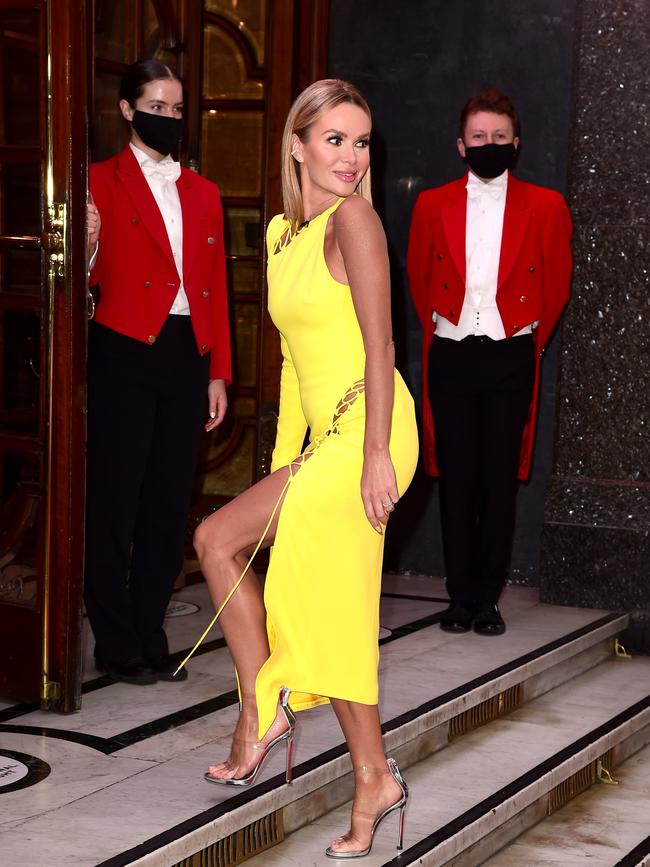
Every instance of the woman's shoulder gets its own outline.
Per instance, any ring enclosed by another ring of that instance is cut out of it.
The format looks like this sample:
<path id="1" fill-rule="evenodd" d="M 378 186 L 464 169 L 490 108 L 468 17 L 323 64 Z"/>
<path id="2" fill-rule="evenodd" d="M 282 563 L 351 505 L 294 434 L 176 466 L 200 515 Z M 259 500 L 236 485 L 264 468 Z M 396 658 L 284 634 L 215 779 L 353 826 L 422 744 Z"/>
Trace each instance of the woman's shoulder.
<path id="1" fill-rule="evenodd" d="M 360 196 L 353 194 L 344 199 L 338 206 L 334 212 L 333 219 L 335 233 L 351 231 L 357 233 L 371 232 L 384 229 L 377 213 L 370 202 Z"/>

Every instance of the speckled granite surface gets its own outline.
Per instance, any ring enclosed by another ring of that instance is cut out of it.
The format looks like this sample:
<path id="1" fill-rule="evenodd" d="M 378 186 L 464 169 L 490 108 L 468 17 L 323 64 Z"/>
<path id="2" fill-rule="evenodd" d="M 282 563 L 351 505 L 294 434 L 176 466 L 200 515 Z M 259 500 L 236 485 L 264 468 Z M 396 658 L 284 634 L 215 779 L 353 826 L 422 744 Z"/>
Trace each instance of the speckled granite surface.
<path id="1" fill-rule="evenodd" d="M 579 14 L 573 133 L 569 165 L 569 200 L 575 224 L 573 297 L 563 323 L 559 393 L 557 408 L 555 468 L 547 492 L 542 552 L 542 597 L 545 601 L 635 610 L 630 643 L 650 652 L 650 439 L 648 435 L 650 392 L 650 297 L 648 253 L 650 175 L 648 169 L 647 81 L 650 76 L 647 47 L 650 31 L 646 0 L 624 0 L 615 4 L 599 0 L 581 0 Z"/>

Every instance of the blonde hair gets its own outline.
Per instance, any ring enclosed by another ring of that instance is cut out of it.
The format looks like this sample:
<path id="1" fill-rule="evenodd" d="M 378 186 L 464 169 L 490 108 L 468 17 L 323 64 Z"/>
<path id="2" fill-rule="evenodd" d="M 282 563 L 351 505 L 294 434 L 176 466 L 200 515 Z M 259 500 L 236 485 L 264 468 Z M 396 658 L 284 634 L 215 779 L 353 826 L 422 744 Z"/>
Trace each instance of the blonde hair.
<path id="1" fill-rule="evenodd" d="M 311 126 L 325 113 L 343 103 L 355 105 L 371 116 L 368 104 L 354 85 L 340 79 L 323 79 L 310 84 L 295 100 L 289 112 L 283 133 L 281 167 L 283 204 L 285 217 L 289 220 L 294 231 L 305 220 L 303 208 L 300 180 L 300 164 L 292 157 L 292 140 L 294 133 L 303 142 L 308 140 Z M 369 168 L 355 190 L 356 194 L 372 203 L 370 173 Z"/>

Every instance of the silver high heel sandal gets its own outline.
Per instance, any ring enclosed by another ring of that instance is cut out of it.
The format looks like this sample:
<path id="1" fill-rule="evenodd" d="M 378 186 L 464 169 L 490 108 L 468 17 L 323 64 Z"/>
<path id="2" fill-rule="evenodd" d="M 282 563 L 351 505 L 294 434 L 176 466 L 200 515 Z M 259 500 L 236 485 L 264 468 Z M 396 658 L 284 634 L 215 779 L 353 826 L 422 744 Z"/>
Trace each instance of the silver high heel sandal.
<path id="1" fill-rule="evenodd" d="M 338 851 L 330 846 L 325 851 L 326 856 L 335 859 L 350 859 L 364 857 L 371 852 L 375 833 L 380 824 L 387 816 L 395 811 L 399 810 L 397 851 L 401 851 L 403 847 L 405 812 L 409 795 L 407 784 L 402 777 L 396 762 L 393 758 L 387 758 L 387 770 L 363 767 L 362 771 L 374 773 L 390 773 L 402 792 L 401 796 L 397 802 L 383 810 L 379 815 L 369 814 L 359 811 L 353 811 L 353 815 L 372 822 L 371 835 L 369 845 L 363 850 Z"/>
<path id="2" fill-rule="evenodd" d="M 285 779 L 289 785 L 292 781 L 292 763 L 294 736 L 296 721 L 295 716 L 288 704 L 288 699 L 291 692 L 284 686 L 280 691 L 279 700 L 279 706 L 288 725 L 288 729 L 276 737 L 267 744 L 260 742 L 252 742 L 253 748 L 261 753 L 257 762 L 244 778 L 220 778 L 213 776 L 207 771 L 204 775 L 204 781 L 220 785 L 243 787 L 253 784 L 265 761 L 272 750 L 281 743 L 286 743 L 286 770 Z M 233 740 L 250 743 L 237 738 Z"/>

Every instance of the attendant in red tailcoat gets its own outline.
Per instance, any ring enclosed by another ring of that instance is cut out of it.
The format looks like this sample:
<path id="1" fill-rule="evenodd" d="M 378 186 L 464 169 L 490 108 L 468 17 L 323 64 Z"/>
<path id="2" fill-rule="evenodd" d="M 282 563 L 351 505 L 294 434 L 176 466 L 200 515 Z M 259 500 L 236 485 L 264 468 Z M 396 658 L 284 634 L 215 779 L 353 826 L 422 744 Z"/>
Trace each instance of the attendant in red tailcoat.
<path id="1" fill-rule="evenodd" d="M 221 205 L 217 186 L 183 167 L 170 156 L 182 134 L 183 86 L 173 71 L 157 60 L 134 63 L 123 77 L 120 92 L 120 109 L 131 129 L 131 140 L 120 154 L 90 167 L 89 248 L 91 256 L 90 283 L 99 285 L 99 302 L 89 338 L 88 397 L 88 464 L 85 587 L 86 606 L 96 642 L 96 666 L 118 681 L 143 684 L 186 678 L 185 671 L 175 675 L 162 622 L 175 580 L 182 566 L 186 527 L 202 426 L 211 431 L 222 422 L 227 406 L 226 385 L 232 379 Z"/>
<path id="2" fill-rule="evenodd" d="M 470 170 L 464 177 L 420 194 L 413 210 L 407 263 L 411 292 L 424 332 L 423 357 L 423 417 L 425 469 L 439 479 L 443 547 L 450 606 L 441 619 L 443 630 L 498 635 L 506 630 L 497 603 L 507 575 L 511 553 L 518 482 L 529 476 L 537 410 L 540 358 L 568 300 L 572 262 L 570 247 L 571 220 L 563 197 L 556 191 L 517 180 L 511 173 L 519 143 L 519 122 L 513 103 L 499 91 L 486 90 L 473 97 L 463 108 L 457 145 Z"/>

